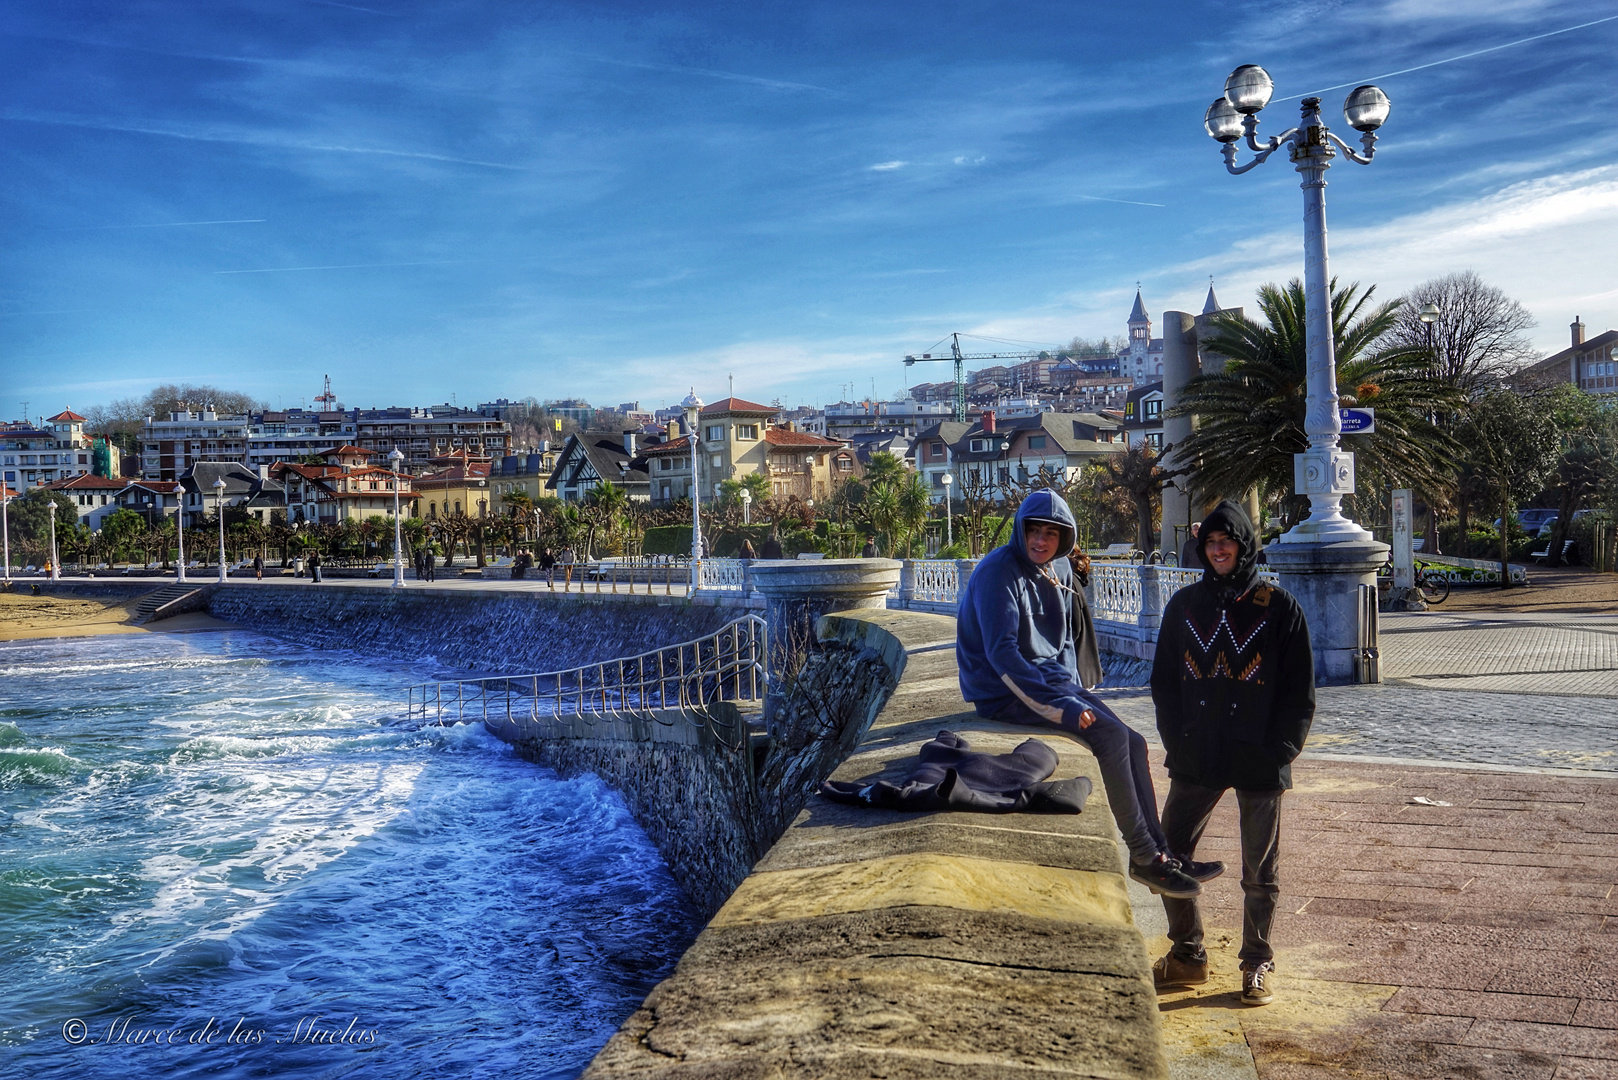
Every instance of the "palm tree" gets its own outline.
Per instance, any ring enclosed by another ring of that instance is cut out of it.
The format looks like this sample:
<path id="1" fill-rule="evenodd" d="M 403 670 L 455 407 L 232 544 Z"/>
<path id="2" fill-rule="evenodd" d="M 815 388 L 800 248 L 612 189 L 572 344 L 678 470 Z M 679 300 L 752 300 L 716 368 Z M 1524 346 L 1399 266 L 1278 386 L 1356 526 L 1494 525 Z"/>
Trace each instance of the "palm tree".
<path id="1" fill-rule="evenodd" d="M 1189 469 L 1193 484 L 1204 496 L 1240 498 L 1256 486 L 1265 495 L 1284 497 L 1292 488 L 1294 455 L 1309 449 L 1304 427 L 1307 390 L 1307 343 L 1304 284 L 1295 278 L 1284 289 L 1268 283 L 1258 291 L 1265 325 L 1230 313 L 1212 317 L 1213 335 L 1201 343 L 1206 350 L 1226 358 L 1225 368 L 1190 379 L 1165 417 L 1196 416 L 1198 428 L 1174 449 L 1176 460 Z M 1397 322 L 1400 301 L 1370 306 L 1376 287 L 1361 291 L 1357 283 L 1339 291 L 1335 278 L 1331 288 L 1339 402 L 1376 408 L 1376 433 L 1344 436 L 1344 448 L 1354 452 L 1360 486 L 1437 486 L 1446 481 L 1459 446 L 1434 423 L 1434 417 L 1461 408 L 1461 393 L 1436 377 L 1428 350 L 1411 346 L 1377 347 Z M 1301 499 L 1293 499 L 1289 521 L 1302 512 Z"/>

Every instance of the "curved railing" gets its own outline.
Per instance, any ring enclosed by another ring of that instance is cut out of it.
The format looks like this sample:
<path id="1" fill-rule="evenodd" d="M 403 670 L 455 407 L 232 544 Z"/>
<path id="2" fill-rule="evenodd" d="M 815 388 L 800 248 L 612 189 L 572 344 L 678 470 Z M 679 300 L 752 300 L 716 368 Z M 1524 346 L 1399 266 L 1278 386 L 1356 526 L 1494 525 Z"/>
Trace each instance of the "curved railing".
<path id="1" fill-rule="evenodd" d="M 677 711 L 697 726 L 706 726 L 728 745 L 736 740 L 730 723 L 715 724 L 711 707 L 720 702 L 762 702 L 767 684 L 767 636 L 764 618 L 747 614 L 709 635 L 632 656 L 551 672 L 423 683 L 407 688 L 407 717 L 439 725 L 470 720 L 515 722 L 580 717 L 588 723 L 597 720 L 641 720 L 673 725 L 668 715 Z"/>

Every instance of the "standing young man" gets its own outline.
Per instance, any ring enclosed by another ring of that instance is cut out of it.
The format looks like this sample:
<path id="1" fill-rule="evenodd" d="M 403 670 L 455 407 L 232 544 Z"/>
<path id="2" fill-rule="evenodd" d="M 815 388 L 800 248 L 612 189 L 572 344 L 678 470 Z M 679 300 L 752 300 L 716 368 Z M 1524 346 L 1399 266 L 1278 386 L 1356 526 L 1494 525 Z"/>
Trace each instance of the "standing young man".
<path id="1" fill-rule="evenodd" d="M 1161 821 L 1171 850 L 1190 858 L 1225 790 L 1236 789 L 1240 821 L 1244 907 L 1241 959 L 1244 1004 L 1263 1005 L 1273 1000 L 1274 954 L 1270 937 L 1278 894 L 1279 824 L 1282 795 L 1291 785 L 1290 764 L 1303 749 L 1315 708 L 1314 670 L 1307 624 L 1296 600 L 1284 590 L 1260 581 L 1256 566 L 1261 551 L 1253 526 L 1240 506 L 1225 500 L 1203 520 L 1197 546 L 1205 569 L 1203 579 L 1177 592 L 1165 607 L 1150 683 L 1171 782 Z M 1201 916 L 1196 901 L 1164 896 L 1172 949 L 1153 966 L 1158 986 L 1201 984 L 1209 975 Z"/>
<path id="2" fill-rule="evenodd" d="M 1098 648 L 1088 609 L 1069 558 L 1077 529 L 1070 509 L 1060 496 L 1047 489 L 1031 493 L 1018 508 L 1010 542 L 985 556 L 972 574 L 958 604 L 957 653 L 961 691 L 980 715 L 1004 722 L 1062 728 L 1090 747 L 1100 764 L 1107 799 L 1130 853 L 1130 877 L 1167 896 L 1190 898 L 1201 892 L 1199 883 L 1223 872 L 1222 863 L 1182 864 L 1174 858 L 1159 823 L 1144 739 L 1121 721 L 1090 690 L 1101 678 Z"/>

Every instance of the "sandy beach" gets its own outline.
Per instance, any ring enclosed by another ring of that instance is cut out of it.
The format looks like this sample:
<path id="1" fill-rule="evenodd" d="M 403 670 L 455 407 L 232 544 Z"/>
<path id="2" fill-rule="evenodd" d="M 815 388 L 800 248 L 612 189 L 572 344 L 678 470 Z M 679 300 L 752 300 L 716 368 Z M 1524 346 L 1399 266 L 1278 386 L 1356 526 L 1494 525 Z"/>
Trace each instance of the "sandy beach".
<path id="1" fill-rule="evenodd" d="M 139 599 L 74 598 L 59 596 L 35 596 L 24 593 L 0 593 L 0 641 L 156 632 L 161 633 L 230 629 L 231 624 L 202 613 L 181 615 L 146 626 L 137 626 L 130 622 Z"/>

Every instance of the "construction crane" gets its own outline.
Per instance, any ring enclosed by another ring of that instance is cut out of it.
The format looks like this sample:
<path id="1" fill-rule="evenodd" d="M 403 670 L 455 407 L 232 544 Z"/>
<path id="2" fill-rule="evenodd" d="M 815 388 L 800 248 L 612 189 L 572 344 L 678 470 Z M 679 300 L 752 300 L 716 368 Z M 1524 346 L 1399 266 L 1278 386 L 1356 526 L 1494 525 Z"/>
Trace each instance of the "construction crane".
<path id="1" fill-rule="evenodd" d="M 318 411 L 335 411 L 338 399 L 331 389 L 330 378 L 328 374 L 324 378 L 324 392 L 313 399 L 319 404 Z"/>
<path id="2" fill-rule="evenodd" d="M 951 355 L 935 355 L 928 353 L 917 355 L 905 355 L 903 363 L 909 367 L 921 362 L 954 360 L 954 382 L 952 419 L 958 422 L 967 422 L 966 383 L 964 362 L 968 360 L 1007 360 L 1026 361 L 1050 354 L 1050 350 L 1013 353 L 1004 352 L 990 353 L 962 353 L 959 342 L 959 332 L 951 335 L 952 341 Z"/>

